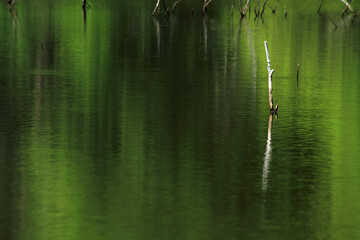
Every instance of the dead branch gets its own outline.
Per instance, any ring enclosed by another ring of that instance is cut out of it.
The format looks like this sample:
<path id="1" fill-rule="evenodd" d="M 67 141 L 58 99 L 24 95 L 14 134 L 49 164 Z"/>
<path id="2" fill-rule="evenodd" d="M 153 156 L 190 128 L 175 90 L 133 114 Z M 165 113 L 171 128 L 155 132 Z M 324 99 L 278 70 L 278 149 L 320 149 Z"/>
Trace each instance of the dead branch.
<path id="1" fill-rule="evenodd" d="M 346 6 L 342 13 L 342 19 L 347 12 L 348 12 L 349 8 L 350 5 L 352 1 L 353 0 L 350 0 L 349 3 L 349 5 Z"/>
<path id="2" fill-rule="evenodd" d="M 347 7 L 352 13 L 353 11 L 353 10 L 350 4 L 351 2 L 351 0 L 349 4 L 346 0 L 340 0 L 346 5 L 346 9 Z"/>
<path id="3" fill-rule="evenodd" d="M 269 103 L 270 113 L 277 113 L 278 107 L 278 105 L 277 104 L 274 110 L 273 106 L 272 88 L 272 77 L 274 70 L 275 69 L 271 69 L 270 64 L 270 59 L 268 50 L 267 41 L 264 41 L 265 48 L 267 61 L 268 76 L 268 80 L 269 96 Z"/>
<path id="4" fill-rule="evenodd" d="M 207 10 L 207 6 L 209 5 L 212 0 L 206 1 L 208 0 L 204 0 L 203 7 L 203 17 L 205 15 Z"/>
<path id="5" fill-rule="evenodd" d="M 206 4 L 205 8 L 206 7 L 207 7 L 210 3 L 212 0 L 209 0 Z"/>
<path id="6" fill-rule="evenodd" d="M 245 17 L 246 14 L 248 10 L 250 0 L 247 0 L 247 2 L 245 6 L 240 12 L 241 16 L 244 17 Z"/>
<path id="7" fill-rule="evenodd" d="M 165 11 L 165 15 L 167 15 L 168 17 L 169 13 L 169 9 L 166 5 L 164 0 L 157 0 L 157 2 L 152 14 L 152 16 L 154 15 L 157 10 L 158 14 L 160 14 L 161 6 L 160 7 L 160 2 L 162 2 L 162 5 Z"/>
<path id="8" fill-rule="evenodd" d="M 265 9 L 266 4 L 268 0 L 265 0 L 263 4 L 262 10 L 260 14 L 261 18 L 263 14 Z"/>
<path id="9" fill-rule="evenodd" d="M 160 0 L 157 0 L 157 2 L 152 14 L 152 17 L 155 13 L 157 9 L 158 10 L 158 14 L 159 14 L 160 8 L 159 9 Z"/>
<path id="10" fill-rule="evenodd" d="M 320 10 L 324 2 L 324 0 L 322 0 L 320 5 L 318 9 L 318 13 L 320 13 Z"/>

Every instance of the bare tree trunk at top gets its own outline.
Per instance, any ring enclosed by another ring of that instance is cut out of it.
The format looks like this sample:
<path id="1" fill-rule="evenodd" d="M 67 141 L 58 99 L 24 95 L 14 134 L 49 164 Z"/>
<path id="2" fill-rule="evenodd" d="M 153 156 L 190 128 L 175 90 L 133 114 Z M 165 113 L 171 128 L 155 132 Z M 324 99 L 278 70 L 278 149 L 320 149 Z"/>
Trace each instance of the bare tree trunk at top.
<path id="1" fill-rule="evenodd" d="M 268 76 L 268 80 L 269 96 L 269 101 L 270 113 L 274 113 L 273 112 L 277 113 L 278 105 L 276 105 L 275 110 L 273 106 L 272 88 L 272 77 L 274 70 L 275 69 L 271 69 L 270 64 L 270 59 L 268 50 L 267 41 L 264 41 L 265 48 L 267 61 Z"/>

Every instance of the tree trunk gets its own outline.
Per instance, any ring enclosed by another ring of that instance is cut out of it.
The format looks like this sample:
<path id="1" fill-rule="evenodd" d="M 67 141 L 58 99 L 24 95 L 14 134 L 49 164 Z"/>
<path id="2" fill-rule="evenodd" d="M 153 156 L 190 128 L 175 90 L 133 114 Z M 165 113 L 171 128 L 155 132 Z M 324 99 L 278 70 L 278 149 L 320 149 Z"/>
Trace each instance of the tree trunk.
<path id="1" fill-rule="evenodd" d="M 277 104 L 275 108 L 275 110 L 273 106 L 272 87 L 272 76 L 274 71 L 270 66 L 270 59 L 268 50 L 267 41 L 264 41 L 265 48 L 267 61 L 268 79 L 269 98 L 269 103 L 270 113 L 277 112 L 278 106 Z"/>

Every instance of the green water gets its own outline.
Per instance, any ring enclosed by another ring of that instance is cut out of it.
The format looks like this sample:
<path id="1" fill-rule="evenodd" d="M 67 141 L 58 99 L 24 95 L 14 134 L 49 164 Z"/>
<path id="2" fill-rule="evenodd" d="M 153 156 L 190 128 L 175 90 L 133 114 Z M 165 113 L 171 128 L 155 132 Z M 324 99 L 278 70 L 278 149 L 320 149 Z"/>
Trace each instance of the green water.
<path id="1" fill-rule="evenodd" d="M 349 17 L 340 18 L 344 5 L 341 1 L 325 2 L 319 15 L 316 10 L 321 1 L 286 1 L 288 17 L 284 18 L 284 2 L 280 1 L 276 15 L 269 11 L 276 1 L 270 0 L 262 19 L 255 17 L 253 10 L 240 22 L 238 11 L 231 19 L 231 1 L 212 1 L 205 19 L 201 18 L 201 6 L 186 0 L 178 5 L 176 17 L 150 17 L 156 1 L 109 0 L 89 2 L 91 6 L 84 17 L 80 1 L 17 0 L 11 13 L 5 1 L 0 4 L 0 154 L 0 239 L 284 239 L 360 239 L 360 24 Z M 273 88 L 274 103 L 280 105 L 278 118 L 269 119 L 267 73 L 264 41 L 268 41 L 271 65 L 274 69 Z M 299 81 L 296 76 L 298 61 L 300 65 Z M 359 10 L 360 4 L 354 1 L 354 8 Z"/>

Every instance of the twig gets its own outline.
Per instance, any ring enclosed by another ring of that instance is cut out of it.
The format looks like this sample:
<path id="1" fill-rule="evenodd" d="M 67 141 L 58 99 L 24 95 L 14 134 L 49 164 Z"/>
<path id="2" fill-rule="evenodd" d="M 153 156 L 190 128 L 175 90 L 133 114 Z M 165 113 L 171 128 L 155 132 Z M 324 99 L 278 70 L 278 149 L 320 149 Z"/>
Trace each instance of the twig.
<path id="1" fill-rule="evenodd" d="M 210 3 L 212 0 L 210 0 L 206 3 L 205 7 L 207 7 Z"/>
<path id="2" fill-rule="evenodd" d="M 350 4 L 351 3 L 349 3 L 345 0 L 341 0 L 346 6 L 348 9 L 351 9 L 349 10 L 353 12 L 353 10 Z"/>
<path id="3" fill-rule="evenodd" d="M 152 16 L 153 16 L 158 8 L 159 8 L 160 0 L 157 0 L 157 3 L 153 11 Z"/>
<path id="4" fill-rule="evenodd" d="M 203 7 L 203 17 L 205 15 L 207 10 L 207 6 L 211 3 L 212 0 L 206 1 L 208 0 L 204 0 Z"/>
<path id="5" fill-rule="evenodd" d="M 352 1 L 353 0 L 350 0 L 349 3 L 349 5 L 346 6 L 342 13 L 342 19 L 347 12 L 348 12 L 349 8 L 350 5 Z"/>
<path id="6" fill-rule="evenodd" d="M 359 14 L 360 14 L 360 10 L 358 10 L 354 15 L 351 22 L 353 24 L 355 20 L 355 17 L 356 19 Z"/>
<path id="7" fill-rule="evenodd" d="M 360 14 L 360 10 L 359 10 L 354 14 L 353 19 L 354 19 Z"/>

